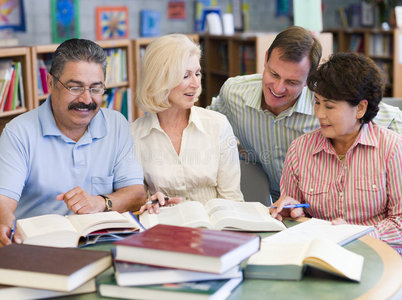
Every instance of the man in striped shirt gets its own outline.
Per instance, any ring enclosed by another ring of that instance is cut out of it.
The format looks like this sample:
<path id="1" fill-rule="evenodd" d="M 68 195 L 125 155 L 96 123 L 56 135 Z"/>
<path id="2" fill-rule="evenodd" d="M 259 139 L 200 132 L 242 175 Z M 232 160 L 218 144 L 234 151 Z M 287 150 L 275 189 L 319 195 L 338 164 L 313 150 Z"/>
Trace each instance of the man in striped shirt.
<path id="1" fill-rule="evenodd" d="M 318 66 L 322 51 L 320 43 L 309 31 L 297 26 L 292 26 L 279 33 L 266 53 L 264 73 L 229 78 L 222 87 L 218 96 L 213 98 L 212 103 L 208 108 L 225 114 L 232 126 L 235 134 L 249 161 L 261 164 L 269 178 L 272 200 L 276 201 L 280 196 L 279 185 L 285 157 L 290 143 L 297 137 L 314 129 L 318 128 L 319 124 L 313 113 L 313 100 L 314 94 L 305 86 L 309 73 Z M 380 104 L 380 111 L 374 121 L 378 124 L 389 128 L 402 134 L 402 113 L 398 108 Z"/>

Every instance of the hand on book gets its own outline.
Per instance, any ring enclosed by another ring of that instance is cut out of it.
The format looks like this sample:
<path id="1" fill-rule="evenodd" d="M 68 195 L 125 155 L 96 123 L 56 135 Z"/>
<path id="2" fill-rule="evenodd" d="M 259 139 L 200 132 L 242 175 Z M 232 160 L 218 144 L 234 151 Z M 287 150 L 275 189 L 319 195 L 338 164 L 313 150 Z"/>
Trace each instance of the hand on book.
<path id="1" fill-rule="evenodd" d="M 154 213 L 159 213 L 159 207 L 162 206 L 172 205 L 180 203 L 182 200 L 182 198 L 178 197 L 171 198 L 167 197 L 161 192 L 156 192 L 156 193 L 148 198 L 146 203 L 140 208 L 139 213 L 141 214 L 147 210 L 149 211 L 147 212 L 151 214 Z"/>
<path id="2" fill-rule="evenodd" d="M 338 225 L 347 224 L 347 223 L 344 219 L 340 218 L 337 218 L 331 221 L 333 222 L 330 222 L 334 225 Z"/>
<path id="3" fill-rule="evenodd" d="M 75 187 L 67 192 L 57 195 L 56 200 L 65 202 L 68 208 L 72 211 L 77 214 L 84 214 L 102 212 L 105 210 L 105 200 L 99 196 L 95 196 L 91 195 L 82 188 L 80 187 Z"/>
<path id="4" fill-rule="evenodd" d="M 288 196 L 281 196 L 274 204 L 275 207 L 271 208 L 270 207 L 270 212 L 271 216 L 279 220 L 280 221 L 282 221 L 283 217 L 289 217 L 296 218 L 300 217 L 305 216 L 303 209 L 303 208 L 300 207 L 296 208 L 284 208 L 285 205 L 293 205 L 300 204 L 300 202 Z"/>

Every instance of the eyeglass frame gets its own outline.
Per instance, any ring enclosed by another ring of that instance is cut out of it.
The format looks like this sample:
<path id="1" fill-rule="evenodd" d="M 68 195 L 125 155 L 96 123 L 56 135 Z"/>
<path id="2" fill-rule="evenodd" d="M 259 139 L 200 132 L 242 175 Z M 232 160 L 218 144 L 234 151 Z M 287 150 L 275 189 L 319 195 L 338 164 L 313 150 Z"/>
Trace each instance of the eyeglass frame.
<path id="1" fill-rule="evenodd" d="M 100 96 L 104 94 L 105 92 L 105 87 L 95 88 L 85 88 L 81 86 L 69 87 L 68 87 L 59 80 L 59 78 L 54 75 L 50 73 L 49 74 L 57 80 L 64 88 L 68 90 L 71 95 L 75 96 L 79 96 L 84 94 L 85 90 L 88 90 L 91 95 L 94 96 Z M 102 89 L 102 92 L 100 93 L 94 93 L 93 90 L 95 89 Z M 80 93 L 76 93 L 72 92 L 72 89 L 80 90 L 81 91 Z"/>

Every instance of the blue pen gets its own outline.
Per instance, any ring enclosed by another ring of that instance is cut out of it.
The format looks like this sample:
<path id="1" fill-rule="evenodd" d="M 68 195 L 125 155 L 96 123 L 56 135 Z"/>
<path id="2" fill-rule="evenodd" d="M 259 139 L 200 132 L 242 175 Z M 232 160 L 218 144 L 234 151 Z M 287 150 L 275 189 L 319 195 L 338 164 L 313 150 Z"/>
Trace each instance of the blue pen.
<path id="1" fill-rule="evenodd" d="M 13 225 L 13 229 L 12 227 L 10 234 L 10 239 L 12 243 L 14 237 L 16 226 L 17 219 L 16 221 L 16 218 Z"/>
<path id="2" fill-rule="evenodd" d="M 305 207 L 309 207 L 309 204 L 303 203 L 305 204 L 292 204 L 283 206 L 283 208 L 294 208 Z M 270 208 L 277 208 L 277 206 L 269 206 L 271 207 L 267 207 Z"/>
<path id="3" fill-rule="evenodd" d="M 141 229 L 146 230 L 146 229 L 141 223 L 137 217 L 131 212 L 133 211 L 129 211 L 130 214 L 139 225 L 141 228 Z"/>

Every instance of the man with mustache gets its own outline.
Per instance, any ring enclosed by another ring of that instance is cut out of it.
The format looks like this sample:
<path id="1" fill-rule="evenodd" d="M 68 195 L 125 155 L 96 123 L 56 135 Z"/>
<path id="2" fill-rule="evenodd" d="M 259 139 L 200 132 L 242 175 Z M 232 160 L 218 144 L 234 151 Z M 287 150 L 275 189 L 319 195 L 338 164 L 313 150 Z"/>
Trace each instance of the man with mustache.
<path id="1" fill-rule="evenodd" d="M 0 246 L 10 244 L 11 231 L 15 219 L 52 213 L 64 215 L 73 213 L 84 214 L 112 210 L 120 211 L 136 210 L 145 202 L 145 194 L 142 169 L 136 158 L 128 123 L 118 111 L 100 108 L 103 94 L 105 90 L 106 56 L 102 48 L 92 41 L 81 39 L 71 39 L 61 44 L 54 54 L 50 71 L 47 75 L 47 81 L 50 94 L 48 98 L 41 106 L 14 119 L 4 129 L 0 138 Z M 14 240 L 19 243 L 19 237 L 16 233 Z"/>

